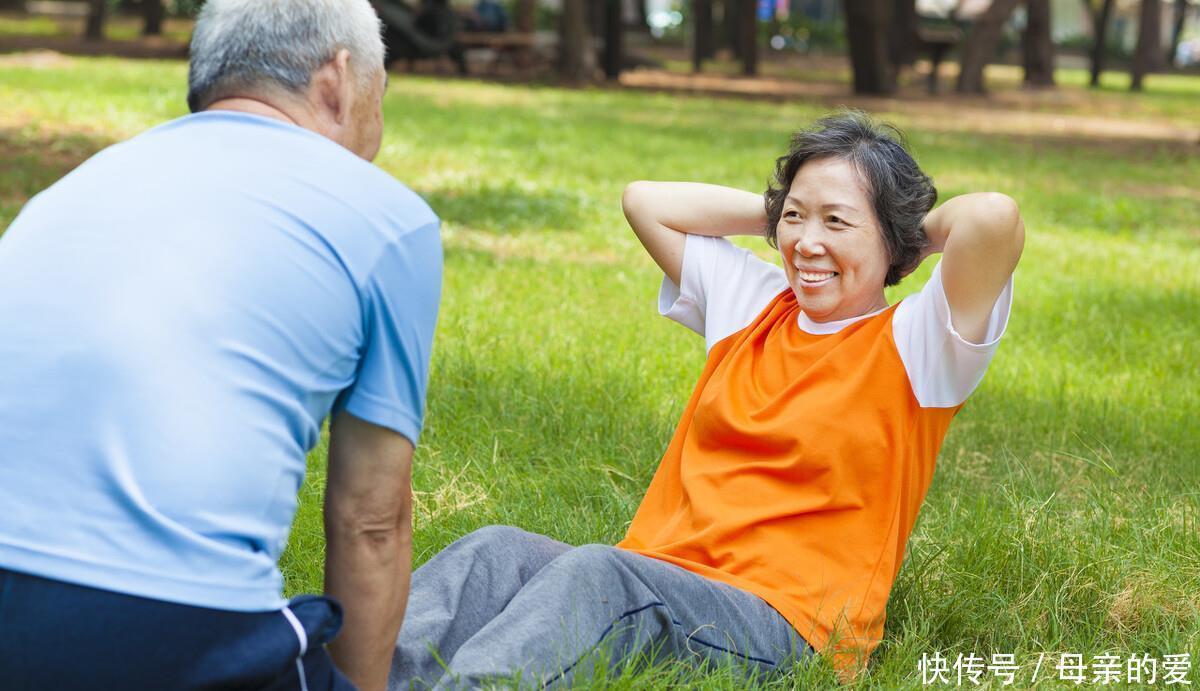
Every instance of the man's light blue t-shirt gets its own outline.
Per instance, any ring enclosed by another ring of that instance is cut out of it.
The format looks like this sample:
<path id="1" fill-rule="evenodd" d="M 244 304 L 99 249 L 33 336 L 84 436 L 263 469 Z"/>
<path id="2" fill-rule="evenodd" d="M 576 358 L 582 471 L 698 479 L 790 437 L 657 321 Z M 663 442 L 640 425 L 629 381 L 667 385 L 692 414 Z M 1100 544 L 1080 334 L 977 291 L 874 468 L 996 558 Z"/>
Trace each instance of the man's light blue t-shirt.
<path id="1" fill-rule="evenodd" d="M 208 112 L 182 117 L 98 154 L 28 203 L 0 241 L 0 567 L 82 585 L 191 605 L 242 611 L 274 609 L 283 604 L 277 560 L 287 540 L 309 451 L 332 408 L 394 430 L 416 443 L 422 423 L 431 347 L 440 294 L 442 258 L 438 218 L 418 196 L 384 172 L 317 134 L 280 121 L 232 112 Z"/>

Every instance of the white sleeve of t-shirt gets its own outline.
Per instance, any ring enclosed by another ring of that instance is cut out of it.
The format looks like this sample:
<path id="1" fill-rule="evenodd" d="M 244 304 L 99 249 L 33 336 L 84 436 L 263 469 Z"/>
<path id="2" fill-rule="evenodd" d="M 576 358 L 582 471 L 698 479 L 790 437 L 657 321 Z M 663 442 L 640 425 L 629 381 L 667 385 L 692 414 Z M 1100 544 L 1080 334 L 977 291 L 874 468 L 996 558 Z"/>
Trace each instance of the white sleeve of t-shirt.
<path id="1" fill-rule="evenodd" d="M 686 235 L 680 287 L 664 275 L 658 297 L 659 313 L 705 336 L 706 351 L 726 337 L 747 327 L 773 298 L 788 286 L 783 269 L 759 258 L 749 250 L 734 245 L 724 238 Z"/>
<path id="2" fill-rule="evenodd" d="M 902 300 L 893 318 L 894 338 L 916 398 L 922 407 L 940 408 L 957 406 L 966 400 L 982 380 L 1007 325 L 1012 303 L 1013 281 L 1011 276 L 992 308 L 983 342 L 978 344 L 967 341 L 954 329 L 942 279 L 940 259 L 930 278 L 921 291 Z"/>

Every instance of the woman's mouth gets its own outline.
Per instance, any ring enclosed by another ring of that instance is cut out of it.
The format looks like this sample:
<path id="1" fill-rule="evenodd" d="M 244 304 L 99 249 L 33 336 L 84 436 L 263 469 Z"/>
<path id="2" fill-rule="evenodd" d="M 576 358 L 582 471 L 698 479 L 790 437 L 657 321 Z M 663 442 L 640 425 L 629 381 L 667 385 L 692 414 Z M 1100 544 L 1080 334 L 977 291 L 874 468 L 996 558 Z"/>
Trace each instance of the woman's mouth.
<path id="1" fill-rule="evenodd" d="M 797 270 L 796 275 L 803 287 L 819 287 L 833 280 L 839 273 L 831 271 L 813 271 Z"/>

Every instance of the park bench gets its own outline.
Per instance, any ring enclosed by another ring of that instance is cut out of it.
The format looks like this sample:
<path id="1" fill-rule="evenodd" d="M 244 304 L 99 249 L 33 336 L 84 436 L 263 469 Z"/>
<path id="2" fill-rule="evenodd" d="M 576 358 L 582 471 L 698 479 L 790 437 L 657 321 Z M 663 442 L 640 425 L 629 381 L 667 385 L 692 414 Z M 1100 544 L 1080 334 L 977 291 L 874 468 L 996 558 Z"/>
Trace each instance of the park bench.
<path id="1" fill-rule="evenodd" d="M 537 42 L 536 34 L 521 32 L 460 32 L 457 36 L 458 41 L 466 51 L 486 51 L 490 56 L 487 61 L 494 71 L 502 60 L 506 60 L 513 66 L 519 69 L 527 68 L 533 64 L 534 53 Z"/>
<path id="2" fill-rule="evenodd" d="M 936 94 L 938 90 L 938 74 L 939 66 L 949 51 L 958 45 L 963 40 L 963 32 L 959 27 L 949 24 L 938 23 L 919 26 L 917 31 L 919 48 L 929 54 L 931 65 L 928 80 L 928 91 L 930 95 Z"/>

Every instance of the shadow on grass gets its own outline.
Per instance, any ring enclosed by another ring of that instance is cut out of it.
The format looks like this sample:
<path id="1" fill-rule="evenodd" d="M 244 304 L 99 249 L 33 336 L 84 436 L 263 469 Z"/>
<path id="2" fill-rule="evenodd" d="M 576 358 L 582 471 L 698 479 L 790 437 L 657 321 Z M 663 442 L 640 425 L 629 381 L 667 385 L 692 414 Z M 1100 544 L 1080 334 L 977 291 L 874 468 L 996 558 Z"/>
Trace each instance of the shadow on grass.
<path id="1" fill-rule="evenodd" d="M 502 185 L 487 185 L 469 188 L 428 190 L 419 192 L 443 220 L 471 228 L 504 234 L 529 230 L 576 230 L 584 223 L 582 196 L 567 189 L 542 189 L 530 191 L 510 182 Z"/>

